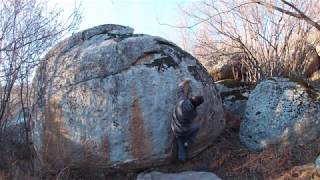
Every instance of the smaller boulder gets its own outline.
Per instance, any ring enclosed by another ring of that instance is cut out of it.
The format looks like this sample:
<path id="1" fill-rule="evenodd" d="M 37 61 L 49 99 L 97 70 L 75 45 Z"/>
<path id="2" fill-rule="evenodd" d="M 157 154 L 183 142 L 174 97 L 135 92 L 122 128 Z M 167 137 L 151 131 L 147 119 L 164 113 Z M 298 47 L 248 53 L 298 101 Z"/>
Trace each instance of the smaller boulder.
<path id="1" fill-rule="evenodd" d="M 32 179 L 30 175 L 34 173 L 34 169 L 33 165 L 38 162 L 34 158 L 34 153 L 30 145 L 26 140 L 26 128 L 24 123 L 21 117 L 21 110 L 14 118 L 9 120 L 5 127 L 0 132 L 0 172 L 7 174 L 5 179 Z M 0 179 L 4 178 L 0 173 Z"/>
<path id="2" fill-rule="evenodd" d="M 315 48 L 319 56 L 320 56 L 320 43 L 316 45 L 315 44 Z"/>
<path id="3" fill-rule="evenodd" d="M 153 179 L 162 180 L 221 180 L 221 178 L 220 178 L 214 174 L 209 172 L 203 172 L 189 171 L 178 173 L 163 173 L 155 171 L 154 172 L 146 173 L 140 173 L 137 178 L 137 180 L 155 180 Z"/>
<path id="4" fill-rule="evenodd" d="M 320 155 L 316 158 L 315 162 L 316 168 L 319 168 L 320 170 Z"/>
<path id="5" fill-rule="evenodd" d="M 310 80 L 313 81 L 320 81 L 320 70 L 319 70 L 317 71 L 316 71 L 311 75 Z"/>
<path id="6" fill-rule="evenodd" d="M 215 81 L 227 79 L 240 79 L 242 78 L 241 73 L 241 63 L 242 56 L 237 54 L 230 57 L 227 57 L 218 61 L 217 63 L 213 64 L 211 62 L 211 66 L 208 68 L 211 75 Z"/>
<path id="7" fill-rule="evenodd" d="M 306 75 L 306 77 L 311 77 L 314 73 L 320 69 L 320 57 L 317 52 L 315 48 L 316 47 L 310 46 L 306 51 L 305 58 L 303 66 L 304 70 L 303 68 L 304 75 Z"/>
<path id="8" fill-rule="evenodd" d="M 316 90 L 309 86 L 303 81 L 291 80 L 284 78 L 270 78 L 270 79 L 260 82 L 250 94 L 247 104 L 245 115 L 240 127 L 240 140 L 251 150 L 261 150 L 270 144 L 285 145 L 302 145 L 320 137 L 320 111 L 319 94 Z"/>
<path id="9" fill-rule="evenodd" d="M 317 51 L 317 44 L 315 43 L 311 43 L 299 40 L 295 40 L 291 42 L 293 43 L 293 47 L 290 52 L 290 61 L 289 65 L 292 73 L 293 73 L 298 76 L 301 76 L 311 78 L 309 77 L 315 72 L 320 69 L 320 59 L 319 55 Z"/>
<path id="10" fill-rule="evenodd" d="M 27 130 L 29 129 L 29 124 L 27 119 L 28 117 L 28 107 L 27 109 L 26 107 L 24 112 L 21 108 L 15 108 L 17 109 L 13 109 L 9 119 L 6 121 L 5 126 L 1 129 L 0 134 L 0 140 L 11 142 L 5 145 L 14 144 L 19 146 L 23 146 L 26 145 L 27 141 L 27 136 L 29 133 L 29 131 L 27 135 Z M 28 141 L 31 142 L 31 140 L 29 136 Z M 26 121 L 24 118 L 25 115 Z"/>

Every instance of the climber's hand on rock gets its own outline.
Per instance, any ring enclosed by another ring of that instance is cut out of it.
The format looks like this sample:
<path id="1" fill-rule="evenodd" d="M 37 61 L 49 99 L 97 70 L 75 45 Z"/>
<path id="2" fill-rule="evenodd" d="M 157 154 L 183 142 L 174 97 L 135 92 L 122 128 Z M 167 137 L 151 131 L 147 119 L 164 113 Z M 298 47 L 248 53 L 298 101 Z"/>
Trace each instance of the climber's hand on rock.
<path id="1" fill-rule="evenodd" d="M 186 79 L 182 81 L 180 85 L 181 86 L 189 86 L 191 80 L 190 79 Z"/>

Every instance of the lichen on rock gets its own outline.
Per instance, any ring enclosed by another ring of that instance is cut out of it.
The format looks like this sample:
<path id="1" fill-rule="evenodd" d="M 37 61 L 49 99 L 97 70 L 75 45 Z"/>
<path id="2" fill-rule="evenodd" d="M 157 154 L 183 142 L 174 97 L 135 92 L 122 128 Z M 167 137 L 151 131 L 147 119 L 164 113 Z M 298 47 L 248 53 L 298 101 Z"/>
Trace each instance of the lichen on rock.
<path id="1" fill-rule="evenodd" d="M 222 99 L 224 109 L 226 116 L 231 115 L 239 118 L 240 119 L 238 120 L 243 119 L 245 113 L 246 103 L 248 99 L 249 95 L 251 91 L 254 87 L 254 84 L 251 84 L 232 79 L 224 79 L 226 80 L 215 81 L 216 85 L 218 92 L 219 92 Z"/>
<path id="2" fill-rule="evenodd" d="M 288 145 L 305 144 L 320 136 L 320 121 L 319 117 L 320 113 L 320 102 L 313 96 L 319 96 L 318 92 L 312 89 L 312 97 L 310 94 L 310 88 L 301 83 L 284 78 L 273 78 L 260 82 L 257 86 L 251 93 L 248 100 L 246 110 L 244 121 L 241 123 L 240 132 L 240 139 L 250 150 L 261 150 L 271 144 Z"/>
<path id="3" fill-rule="evenodd" d="M 34 107 L 32 135 L 35 148 L 43 166 L 55 172 L 65 167 L 116 168 L 141 168 L 153 165 L 168 163 L 172 156 L 172 143 L 173 137 L 170 126 L 171 115 L 177 99 L 176 94 L 178 85 L 184 78 L 190 78 L 194 95 L 204 95 L 205 101 L 198 110 L 202 120 L 201 125 L 201 132 L 197 137 L 194 146 L 189 147 L 189 156 L 192 157 L 210 145 L 223 129 L 225 123 L 221 101 L 220 97 L 215 88 L 215 84 L 207 72 L 196 59 L 172 43 L 159 37 L 133 34 L 133 28 L 117 25 L 102 25 L 75 34 L 69 38 L 59 43 L 46 55 L 36 74 L 33 86 L 35 103 Z"/>

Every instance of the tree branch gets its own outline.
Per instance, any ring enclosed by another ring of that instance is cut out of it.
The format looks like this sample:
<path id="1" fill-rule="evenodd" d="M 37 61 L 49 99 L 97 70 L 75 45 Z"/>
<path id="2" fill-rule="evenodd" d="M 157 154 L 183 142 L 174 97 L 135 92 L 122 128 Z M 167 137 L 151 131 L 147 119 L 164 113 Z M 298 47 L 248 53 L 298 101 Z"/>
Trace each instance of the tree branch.
<path id="1" fill-rule="evenodd" d="M 264 1 L 254 0 L 251 2 L 254 2 L 267 8 L 270 8 L 276 10 L 280 12 L 288 15 L 305 21 L 309 24 L 316 28 L 316 29 L 320 31 L 320 24 L 319 24 L 311 19 L 311 18 L 304 13 L 294 5 L 285 0 L 281 0 L 282 2 L 290 7 L 296 11 L 296 13 L 291 11 L 289 11 L 278 6 L 271 4 Z"/>

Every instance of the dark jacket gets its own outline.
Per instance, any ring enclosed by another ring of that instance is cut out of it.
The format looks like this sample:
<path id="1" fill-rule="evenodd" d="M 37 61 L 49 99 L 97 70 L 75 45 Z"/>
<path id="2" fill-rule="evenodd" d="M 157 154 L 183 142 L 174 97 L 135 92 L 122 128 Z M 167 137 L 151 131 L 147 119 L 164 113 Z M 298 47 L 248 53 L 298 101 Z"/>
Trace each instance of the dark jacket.
<path id="1" fill-rule="evenodd" d="M 190 127 L 193 121 L 197 116 L 196 108 L 192 103 L 188 97 L 184 94 L 182 86 L 179 86 L 177 96 L 178 94 L 178 101 L 173 112 L 173 115 L 171 123 L 171 127 L 176 136 L 182 136 L 189 133 Z"/>

